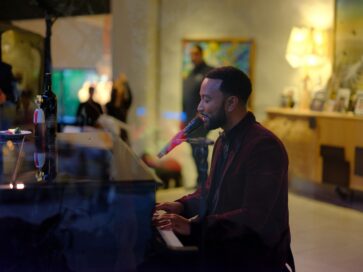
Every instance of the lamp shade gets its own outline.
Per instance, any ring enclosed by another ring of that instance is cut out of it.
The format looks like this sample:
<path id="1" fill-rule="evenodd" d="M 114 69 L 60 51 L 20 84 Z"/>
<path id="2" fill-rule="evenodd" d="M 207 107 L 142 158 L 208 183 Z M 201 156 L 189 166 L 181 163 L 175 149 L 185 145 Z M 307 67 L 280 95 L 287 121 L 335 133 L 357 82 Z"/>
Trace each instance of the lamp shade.
<path id="1" fill-rule="evenodd" d="M 312 28 L 302 27 L 293 27 L 289 39 L 286 52 L 286 58 L 290 65 L 295 68 L 302 67 L 309 67 L 316 66 L 324 64 L 327 60 L 328 50 L 327 31 Z"/>

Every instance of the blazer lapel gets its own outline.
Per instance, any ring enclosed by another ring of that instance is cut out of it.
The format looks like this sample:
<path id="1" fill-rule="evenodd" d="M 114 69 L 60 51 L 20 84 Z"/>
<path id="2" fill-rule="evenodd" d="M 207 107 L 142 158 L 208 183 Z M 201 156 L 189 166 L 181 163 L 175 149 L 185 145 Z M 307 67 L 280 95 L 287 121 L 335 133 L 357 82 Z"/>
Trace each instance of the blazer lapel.
<path id="1" fill-rule="evenodd" d="M 248 129 L 248 123 L 245 127 L 244 125 L 244 129 L 239 131 L 234 140 L 230 145 L 229 148 L 229 153 L 227 159 L 221 178 L 221 182 L 220 187 L 222 183 L 223 183 L 225 175 L 233 162 L 236 156 L 239 152 L 241 148 L 242 145 L 244 145 L 244 139 Z"/>
<path id="2" fill-rule="evenodd" d="M 221 178 L 221 182 L 220 187 L 224 179 L 226 173 L 230 167 L 235 158 L 237 153 L 238 153 L 241 143 L 238 143 L 239 146 L 238 147 L 234 147 L 232 143 L 231 147 L 230 145 L 229 148 L 227 160 L 225 164 Z"/>
<path id="3" fill-rule="evenodd" d="M 215 154 L 213 160 L 212 159 L 211 169 L 213 169 L 213 172 L 210 173 L 209 181 L 209 189 L 211 185 L 210 183 L 214 180 L 213 179 L 215 174 L 216 168 L 216 166 L 218 159 L 222 154 L 222 142 L 220 138 L 219 138 L 216 145 L 215 144 L 216 151 L 215 149 Z"/>

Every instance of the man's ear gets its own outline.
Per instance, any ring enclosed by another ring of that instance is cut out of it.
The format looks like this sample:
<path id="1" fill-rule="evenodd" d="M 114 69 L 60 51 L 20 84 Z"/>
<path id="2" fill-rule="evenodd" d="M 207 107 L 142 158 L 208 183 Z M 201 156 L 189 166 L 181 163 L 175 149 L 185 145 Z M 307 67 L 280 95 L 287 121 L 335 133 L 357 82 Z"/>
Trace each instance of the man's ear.
<path id="1" fill-rule="evenodd" d="M 237 96 L 229 96 L 226 100 L 226 110 L 227 112 L 231 112 L 238 106 L 239 100 Z"/>

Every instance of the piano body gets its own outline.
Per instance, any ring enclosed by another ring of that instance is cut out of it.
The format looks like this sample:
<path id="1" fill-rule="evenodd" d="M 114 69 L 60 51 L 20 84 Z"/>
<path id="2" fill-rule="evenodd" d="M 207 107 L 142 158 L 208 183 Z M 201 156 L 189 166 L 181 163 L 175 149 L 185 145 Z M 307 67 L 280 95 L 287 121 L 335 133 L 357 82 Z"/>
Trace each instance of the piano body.
<path id="1" fill-rule="evenodd" d="M 52 148 L 44 148 L 35 143 L 33 135 L 14 140 L 4 138 L 0 139 L 0 228 L 1 232 L 0 245 L 0 271 L 67 271 L 134 271 L 143 260 L 149 242 L 152 237 L 151 219 L 155 201 L 155 191 L 159 179 L 135 155 L 121 139 L 103 131 L 80 133 L 57 133 L 55 144 Z"/>

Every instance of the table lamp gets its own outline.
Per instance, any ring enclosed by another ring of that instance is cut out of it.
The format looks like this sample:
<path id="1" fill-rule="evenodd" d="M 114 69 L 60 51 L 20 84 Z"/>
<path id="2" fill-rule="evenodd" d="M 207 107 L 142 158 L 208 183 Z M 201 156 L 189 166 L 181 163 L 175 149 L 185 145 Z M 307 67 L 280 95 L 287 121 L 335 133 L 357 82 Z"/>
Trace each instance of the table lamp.
<path id="1" fill-rule="evenodd" d="M 293 68 L 304 68 L 303 88 L 300 97 L 300 109 L 308 109 L 310 103 L 309 70 L 314 67 L 320 66 L 326 63 L 328 59 L 328 34 L 327 30 L 324 30 L 306 27 L 293 27 L 290 34 L 286 52 L 286 59 Z"/>

